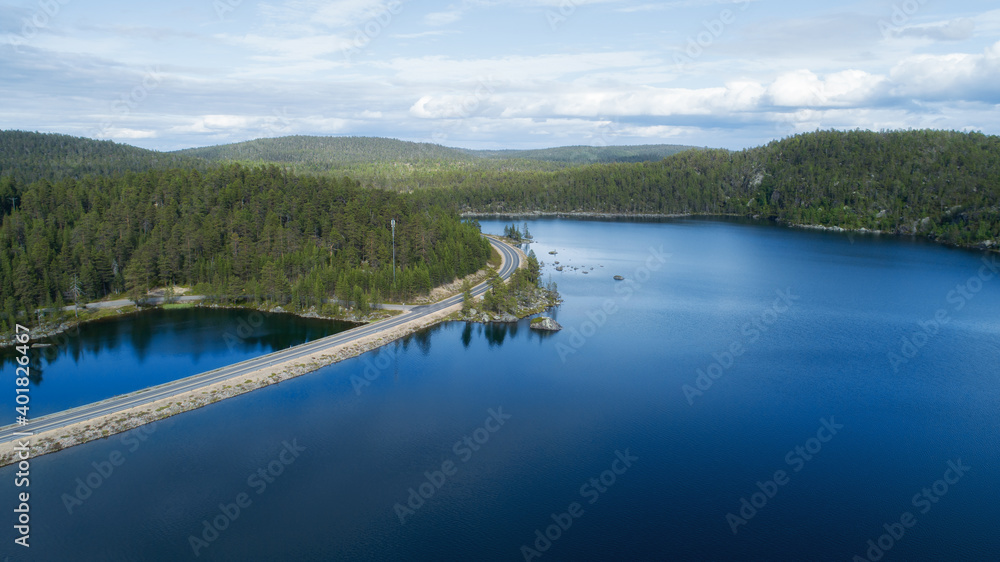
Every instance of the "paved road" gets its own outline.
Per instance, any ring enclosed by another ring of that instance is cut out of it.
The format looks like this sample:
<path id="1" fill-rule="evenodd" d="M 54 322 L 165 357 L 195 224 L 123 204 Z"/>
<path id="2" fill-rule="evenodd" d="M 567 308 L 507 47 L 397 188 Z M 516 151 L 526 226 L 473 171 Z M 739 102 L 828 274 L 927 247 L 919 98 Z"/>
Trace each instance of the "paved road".
<path id="1" fill-rule="evenodd" d="M 14 424 L 0 428 L 0 442 L 13 441 L 15 432 L 26 431 L 36 434 L 53 429 L 57 429 L 105 415 L 117 413 L 138 406 L 154 402 L 252 372 L 271 365 L 296 359 L 390 329 L 434 313 L 448 307 L 462 302 L 462 295 L 457 295 L 433 304 L 413 307 L 409 313 L 355 328 L 330 336 L 246 361 L 117 397 L 32 419 L 25 428 Z M 500 275 L 505 279 L 509 278 L 520 264 L 519 255 L 508 245 L 489 239 L 491 244 L 504 256 L 504 262 Z M 473 288 L 473 296 L 480 296 L 488 290 L 487 282 Z"/>

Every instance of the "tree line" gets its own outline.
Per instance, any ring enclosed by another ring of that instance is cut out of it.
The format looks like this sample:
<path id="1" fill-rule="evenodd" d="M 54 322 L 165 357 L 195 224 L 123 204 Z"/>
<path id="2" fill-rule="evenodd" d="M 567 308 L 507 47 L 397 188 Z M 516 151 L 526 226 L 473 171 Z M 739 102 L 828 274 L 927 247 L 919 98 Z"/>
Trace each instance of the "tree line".
<path id="1" fill-rule="evenodd" d="M 40 133 L 20 131 L 0 131 L 0 210 L 9 211 L 12 206 L 11 198 L 18 185 L 26 185 L 41 179 L 52 181 L 70 177 L 79 179 L 87 175 L 104 175 L 146 171 L 151 169 L 188 168 L 207 169 L 211 164 L 200 159 L 173 153 L 157 152 L 111 141 L 101 141 L 58 134 Z"/>
<path id="2" fill-rule="evenodd" d="M 464 174 L 450 173 L 450 186 L 414 192 L 414 196 L 426 204 L 437 204 L 465 212 L 509 214 L 534 212 L 586 212 L 632 214 L 690 214 L 747 216 L 798 223 L 924 235 L 952 244 L 975 245 L 1000 238 L 1000 137 L 971 133 L 926 130 L 893 132 L 847 131 L 821 131 L 796 136 L 734 153 L 726 150 L 690 150 L 656 162 L 599 164 L 556 171 Z"/>
<path id="3" fill-rule="evenodd" d="M 9 329 L 15 319 L 32 319 L 34 311 L 123 293 L 138 301 L 151 287 L 181 284 L 222 301 L 257 302 L 266 300 L 299 310 L 321 305 L 328 298 L 350 301 L 363 310 L 368 303 L 407 299 L 484 267 L 492 249 L 473 224 L 463 223 L 454 212 L 397 193 L 363 188 L 354 180 L 295 176 L 273 166 L 250 168 L 237 165 L 223 165 L 210 170 L 178 169 L 38 181 L 17 187 L 17 209 L 5 209 L 0 226 L 0 291 L 3 297 L 0 329 Z M 392 230 L 389 221 L 396 220 L 394 281 Z"/>

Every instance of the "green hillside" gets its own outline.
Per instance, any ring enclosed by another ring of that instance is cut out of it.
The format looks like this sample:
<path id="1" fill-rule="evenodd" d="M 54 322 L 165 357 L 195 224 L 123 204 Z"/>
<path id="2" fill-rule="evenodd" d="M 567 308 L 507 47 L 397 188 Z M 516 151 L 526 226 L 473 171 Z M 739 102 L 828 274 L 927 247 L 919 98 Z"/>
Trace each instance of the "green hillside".
<path id="1" fill-rule="evenodd" d="M 530 150 L 481 150 L 468 152 L 480 158 L 499 160 L 524 159 L 575 165 L 597 163 L 656 161 L 678 153 L 698 148 L 693 146 L 660 144 L 658 145 L 609 146 L 600 147 L 592 146 L 575 146 Z"/>
<path id="2" fill-rule="evenodd" d="M 454 185 L 455 178 L 469 175 L 518 172 L 553 171 L 598 162 L 625 162 L 654 161 L 693 147 L 666 145 L 607 147 L 576 146 L 536 150 L 496 150 L 488 151 L 451 148 L 429 143 L 417 143 L 386 138 L 356 137 L 291 136 L 287 137 L 260 139 L 239 143 L 178 151 L 174 154 L 196 157 L 215 162 L 235 162 L 249 165 L 276 164 L 296 173 L 338 177 L 348 175 L 371 187 L 402 191 Z"/>
<path id="3" fill-rule="evenodd" d="M 238 143 L 182 150 L 175 153 L 215 161 L 256 161 L 272 163 L 329 165 L 333 167 L 353 164 L 368 163 L 404 162 L 414 164 L 426 163 L 528 160 L 572 165 L 605 162 L 632 162 L 657 160 L 695 147 L 679 145 L 595 146 L 575 146 L 530 150 L 475 150 L 451 148 L 432 143 L 418 143 L 378 137 L 347 137 L 291 136 L 286 137 L 259 139 Z"/>
<path id="4" fill-rule="evenodd" d="M 179 167 L 204 169 L 208 164 L 198 159 L 183 155 L 153 151 L 111 141 L 102 141 L 65 135 L 19 131 L 0 131 L 0 181 L 6 178 L 25 184 L 42 179 L 51 181 L 64 178 L 81 178 L 87 174 L 102 175 Z"/>
<path id="5" fill-rule="evenodd" d="M 182 150 L 174 154 L 196 157 L 214 161 L 255 161 L 273 163 L 325 165 L 331 168 L 349 164 L 381 162 L 404 162 L 417 163 L 451 161 L 469 161 L 475 159 L 465 151 L 428 143 L 418 143 L 375 137 L 347 137 L 290 136 L 286 137 L 259 139 L 232 144 Z"/>
<path id="6" fill-rule="evenodd" d="M 463 212 L 507 213 L 542 212 L 583 212 L 636 214 L 695 214 L 757 217 L 795 223 L 924 235 L 949 243 L 985 246 L 1000 239 L 1000 137 L 947 131 L 863 132 L 822 131 L 796 136 L 739 152 L 720 150 L 686 151 L 656 162 L 600 164 L 551 172 L 535 172 L 452 175 L 452 188 L 420 191 L 417 196 L 435 204 L 450 205 Z"/>

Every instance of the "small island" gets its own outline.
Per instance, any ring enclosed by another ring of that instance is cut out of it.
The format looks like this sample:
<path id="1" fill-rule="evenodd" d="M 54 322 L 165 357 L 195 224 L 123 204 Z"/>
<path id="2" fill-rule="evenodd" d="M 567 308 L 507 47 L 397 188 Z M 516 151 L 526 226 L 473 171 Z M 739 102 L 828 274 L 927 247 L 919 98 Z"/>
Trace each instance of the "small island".
<path id="1" fill-rule="evenodd" d="M 549 317 L 537 317 L 532 320 L 530 326 L 531 329 L 542 331 L 558 331 L 562 329 L 562 326 L 558 324 L 555 320 Z"/>

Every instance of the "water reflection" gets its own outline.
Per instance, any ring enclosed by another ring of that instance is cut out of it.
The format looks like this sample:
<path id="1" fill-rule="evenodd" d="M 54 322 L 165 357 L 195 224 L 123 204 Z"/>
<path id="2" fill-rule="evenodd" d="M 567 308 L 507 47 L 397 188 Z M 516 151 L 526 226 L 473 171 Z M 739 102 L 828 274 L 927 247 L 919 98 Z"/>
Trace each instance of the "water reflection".
<path id="1" fill-rule="evenodd" d="M 132 390 L 147 377 L 152 385 L 196 373 L 206 368 L 214 368 L 330 335 L 354 327 L 352 323 L 298 317 L 288 314 L 273 314 L 241 309 L 213 309 L 194 308 L 175 310 L 152 310 L 85 323 L 58 334 L 32 340 L 28 351 L 31 383 L 36 387 L 40 386 L 46 374 L 60 374 L 58 387 L 85 383 L 106 388 L 107 397 L 119 392 Z M 15 347 L 0 348 L 0 373 L 13 373 L 19 353 Z M 129 387 L 114 384 L 116 380 L 132 380 Z M 429 338 L 420 348 L 429 350 Z"/>
<path id="2" fill-rule="evenodd" d="M 472 337 L 472 323 L 466 322 L 465 326 L 462 331 L 461 338 L 462 343 L 464 348 L 468 349 L 470 345 Z"/>
<path id="3" fill-rule="evenodd" d="M 418 331 L 408 335 L 402 339 L 404 351 L 408 349 L 411 343 L 415 343 L 423 355 L 429 355 L 431 348 L 431 336 L 442 329 L 443 325 L 439 323 L 427 328 Z"/>
<path id="4" fill-rule="evenodd" d="M 507 339 L 516 339 L 519 333 L 526 334 L 528 340 L 536 339 L 540 342 L 554 334 L 554 332 L 530 329 L 530 323 L 534 316 L 520 320 L 515 323 L 484 323 L 466 322 L 460 336 L 464 348 L 469 348 L 473 338 L 473 334 L 483 337 L 491 348 L 502 346 Z M 554 318 L 557 307 L 550 309 L 550 315 Z"/>

